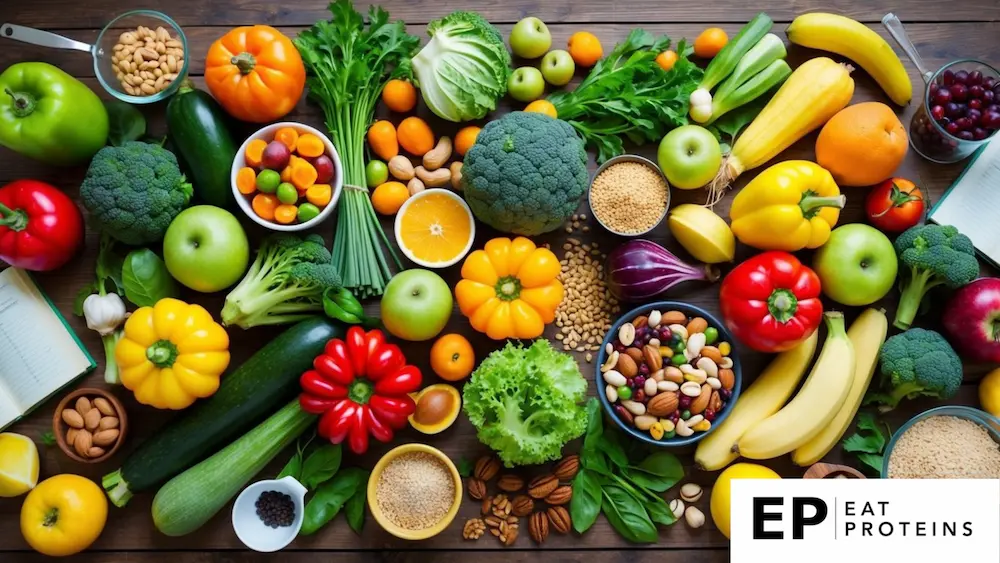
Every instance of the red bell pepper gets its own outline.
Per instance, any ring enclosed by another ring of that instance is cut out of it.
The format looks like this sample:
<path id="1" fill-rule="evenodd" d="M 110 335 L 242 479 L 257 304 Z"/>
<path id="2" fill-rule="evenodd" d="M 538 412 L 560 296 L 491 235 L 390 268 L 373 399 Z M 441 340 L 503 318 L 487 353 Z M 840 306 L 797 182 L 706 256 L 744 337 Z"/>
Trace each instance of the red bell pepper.
<path id="1" fill-rule="evenodd" d="M 332 339 L 327 343 L 323 354 L 314 359 L 313 368 L 300 377 L 300 405 L 306 412 L 321 415 L 317 433 L 336 444 L 346 440 L 353 453 L 362 454 L 368 449 L 369 435 L 381 442 L 390 442 L 395 431 L 407 426 L 409 416 L 415 411 L 415 402 L 408 394 L 418 390 L 422 382 L 420 369 L 406 363 L 405 357 L 397 345 L 387 343 L 381 331 L 373 330 L 366 333 L 359 327 L 350 327 L 344 340 Z"/>
<path id="2" fill-rule="evenodd" d="M 720 291 L 720 306 L 726 325 L 735 336 L 754 350 L 771 353 L 792 349 L 807 338 L 817 329 L 822 317 L 823 307 L 820 298 L 821 286 L 817 274 L 791 254 L 781 251 L 768 251 L 751 258 L 734 268 L 723 280 Z"/>
<path id="3" fill-rule="evenodd" d="M 0 188 L 0 260 L 13 266 L 33 271 L 46 271 L 59 268 L 74 256 L 84 237 L 83 218 L 78 208 L 66 194 L 49 184 L 33 180 L 18 180 Z"/>

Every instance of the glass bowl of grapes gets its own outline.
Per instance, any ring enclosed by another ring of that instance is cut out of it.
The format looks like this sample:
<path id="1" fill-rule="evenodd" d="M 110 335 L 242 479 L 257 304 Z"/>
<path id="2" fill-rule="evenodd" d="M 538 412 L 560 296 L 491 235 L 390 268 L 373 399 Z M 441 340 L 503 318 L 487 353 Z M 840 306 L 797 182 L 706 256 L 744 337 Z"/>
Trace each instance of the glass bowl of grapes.
<path id="1" fill-rule="evenodd" d="M 1000 128 L 1000 72 L 986 63 L 971 59 L 964 59 L 949 63 L 930 75 L 921 105 L 917 109 L 910 123 L 910 143 L 919 154 L 930 161 L 941 163 L 953 163 L 965 159 L 993 137 Z"/>

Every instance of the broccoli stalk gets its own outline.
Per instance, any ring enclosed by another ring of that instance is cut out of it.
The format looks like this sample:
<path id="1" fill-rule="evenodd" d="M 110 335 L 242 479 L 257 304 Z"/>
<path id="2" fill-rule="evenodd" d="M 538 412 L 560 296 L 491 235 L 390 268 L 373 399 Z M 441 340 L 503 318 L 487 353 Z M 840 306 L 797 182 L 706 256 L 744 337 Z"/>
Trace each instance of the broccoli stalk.
<path id="1" fill-rule="evenodd" d="M 934 331 L 916 328 L 889 338 L 880 349 L 881 390 L 870 393 L 865 400 L 866 404 L 877 403 L 883 412 L 895 408 L 901 400 L 925 396 L 946 399 L 953 397 L 957 392 L 962 382 L 963 376 L 961 360 L 943 336 Z"/>

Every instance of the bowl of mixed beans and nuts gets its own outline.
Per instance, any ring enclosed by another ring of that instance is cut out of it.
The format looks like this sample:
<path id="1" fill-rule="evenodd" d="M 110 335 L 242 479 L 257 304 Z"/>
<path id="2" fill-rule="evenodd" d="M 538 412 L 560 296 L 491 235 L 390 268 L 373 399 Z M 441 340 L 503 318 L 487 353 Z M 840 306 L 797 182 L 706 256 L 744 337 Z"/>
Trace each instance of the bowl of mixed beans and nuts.
<path id="1" fill-rule="evenodd" d="M 623 315 L 606 335 L 598 355 L 596 379 L 599 399 L 610 416 L 620 428 L 637 439 L 658 446 L 682 446 L 697 442 L 723 421 L 738 398 L 741 388 L 741 364 L 733 349 L 733 337 L 721 322 L 703 309 L 686 303 L 664 301 L 641 306 Z"/>

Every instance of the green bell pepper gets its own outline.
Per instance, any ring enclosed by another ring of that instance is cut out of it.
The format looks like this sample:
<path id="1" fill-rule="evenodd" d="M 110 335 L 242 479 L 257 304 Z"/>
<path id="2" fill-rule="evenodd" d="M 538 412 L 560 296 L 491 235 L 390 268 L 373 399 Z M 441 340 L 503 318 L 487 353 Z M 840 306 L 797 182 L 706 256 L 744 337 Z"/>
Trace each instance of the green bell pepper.
<path id="1" fill-rule="evenodd" d="M 68 166 L 84 163 L 106 144 L 109 128 L 108 114 L 100 98 L 87 86 L 55 66 L 39 61 L 13 64 L 0 75 L 0 144 L 27 156 L 53 165 Z"/>

